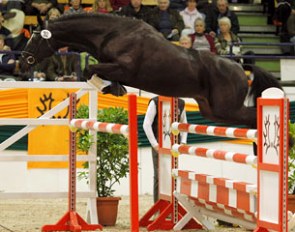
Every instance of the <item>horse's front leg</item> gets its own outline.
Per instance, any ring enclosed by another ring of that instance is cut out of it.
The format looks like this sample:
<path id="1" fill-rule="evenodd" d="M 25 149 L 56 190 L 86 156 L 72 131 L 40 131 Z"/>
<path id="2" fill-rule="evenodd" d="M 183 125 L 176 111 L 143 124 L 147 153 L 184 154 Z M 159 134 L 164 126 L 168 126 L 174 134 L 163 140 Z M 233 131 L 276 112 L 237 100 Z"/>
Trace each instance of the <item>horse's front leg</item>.
<path id="1" fill-rule="evenodd" d="M 84 70 L 83 74 L 85 79 L 91 79 L 94 74 L 105 80 L 114 81 L 123 81 L 123 79 L 124 73 L 122 69 L 118 64 L 114 63 L 101 63 L 99 64 L 90 65 Z"/>
<path id="2" fill-rule="evenodd" d="M 109 93 L 114 95 L 117 96 L 121 96 L 125 94 L 127 92 L 125 88 L 119 83 L 124 75 L 123 71 L 122 70 L 119 66 L 119 65 L 111 63 L 100 63 L 102 64 L 90 65 L 84 72 L 84 77 L 89 80 L 87 82 L 97 89 L 99 91 L 104 93 L 105 94 Z"/>

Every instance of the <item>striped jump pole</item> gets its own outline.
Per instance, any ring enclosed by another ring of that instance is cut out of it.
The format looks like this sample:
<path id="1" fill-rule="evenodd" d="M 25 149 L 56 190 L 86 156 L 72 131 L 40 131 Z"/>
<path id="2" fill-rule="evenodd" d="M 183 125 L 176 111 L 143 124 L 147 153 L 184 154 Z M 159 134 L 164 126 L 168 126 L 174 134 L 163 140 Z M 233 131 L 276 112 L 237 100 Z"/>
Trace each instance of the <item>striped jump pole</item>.
<path id="1" fill-rule="evenodd" d="M 172 147 L 172 155 L 177 156 L 180 154 L 185 154 L 194 155 L 206 158 L 216 159 L 219 160 L 230 161 L 238 163 L 246 164 L 255 166 L 257 163 L 257 157 L 252 155 L 245 154 L 236 152 L 223 151 L 221 150 L 211 149 L 200 147 L 190 146 L 186 145 L 174 144 Z"/>
<path id="2" fill-rule="evenodd" d="M 258 146 L 258 158 L 244 154 L 176 144 L 172 148 L 172 153 L 177 154 L 187 154 L 220 160 L 236 162 L 242 164 L 251 164 L 257 166 L 257 185 L 249 183 L 238 182 L 234 180 L 229 180 L 222 177 L 214 177 L 207 174 L 194 173 L 183 170 L 174 170 L 174 175 L 179 181 L 174 194 L 189 212 L 178 223 L 174 228 L 176 230 L 183 228 L 188 220 L 194 217 L 206 227 L 210 229 L 214 228 L 205 220 L 200 212 L 206 215 L 215 217 L 219 219 L 242 225 L 257 232 L 265 232 L 269 231 L 288 232 L 288 210 L 287 206 L 288 200 L 288 154 L 289 130 L 288 126 L 289 116 L 289 101 L 285 96 L 282 90 L 274 88 L 269 88 L 262 93 L 262 97 L 258 99 L 257 110 L 257 130 L 209 126 L 203 125 L 194 125 L 179 123 L 172 123 L 172 130 L 174 133 L 185 132 L 207 135 L 234 138 L 250 139 L 257 140 Z"/>
<path id="3" fill-rule="evenodd" d="M 139 222 L 138 189 L 138 155 L 137 151 L 138 145 L 137 130 L 138 132 L 137 123 L 137 99 L 136 95 L 130 94 L 128 97 L 128 125 L 111 123 L 99 122 L 94 120 L 78 119 L 72 119 L 70 122 L 70 127 L 74 128 L 78 128 L 88 130 L 93 130 L 99 132 L 118 134 L 121 134 L 128 137 L 129 147 L 129 165 L 130 187 L 130 221 L 131 225 L 130 232 L 139 232 Z"/>
<path id="4" fill-rule="evenodd" d="M 129 129 L 128 125 L 126 125 L 111 123 L 99 122 L 92 120 L 77 119 L 73 119 L 70 123 L 70 126 L 76 128 L 88 130 L 94 130 L 98 132 L 103 132 L 108 133 L 119 134 L 128 135 L 129 131 Z"/>
<path id="5" fill-rule="evenodd" d="M 171 127 L 173 133 L 185 132 L 197 134 L 207 135 L 223 137 L 234 138 L 251 139 L 256 140 L 257 138 L 257 130 L 253 129 L 234 128 L 228 127 L 223 127 L 211 126 L 194 124 L 190 124 L 174 122 Z"/>

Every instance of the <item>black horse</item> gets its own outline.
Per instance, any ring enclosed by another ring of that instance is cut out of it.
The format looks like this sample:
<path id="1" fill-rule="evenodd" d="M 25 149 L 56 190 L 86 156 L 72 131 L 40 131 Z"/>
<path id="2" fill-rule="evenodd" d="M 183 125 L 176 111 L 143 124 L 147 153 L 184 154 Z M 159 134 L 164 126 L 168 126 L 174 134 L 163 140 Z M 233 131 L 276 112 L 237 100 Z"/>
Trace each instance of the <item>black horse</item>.
<path id="1" fill-rule="evenodd" d="M 99 60 L 99 64 L 90 66 L 88 70 L 84 73 L 88 79 L 95 74 L 101 78 L 116 83 L 137 88 L 157 94 L 166 96 L 194 98 L 198 103 L 202 115 L 208 119 L 217 122 L 245 125 L 256 128 L 256 107 L 244 107 L 244 101 L 248 92 L 248 80 L 242 66 L 228 59 L 217 56 L 207 52 L 201 52 L 180 47 L 170 43 L 159 33 L 149 25 L 139 20 L 104 14 L 76 14 L 64 16 L 48 24 L 46 31 L 34 32 L 22 54 L 21 65 L 25 68 L 34 64 L 51 55 L 59 48 L 67 46 L 80 51 L 86 51 Z M 251 93 L 255 98 L 260 95 L 263 90 L 270 87 L 280 87 L 278 82 L 268 73 L 256 66 L 249 66 L 256 77 L 251 88 Z M 102 92 L 118 95 L 122 94 L 113 86 L 107 87 Z"/>

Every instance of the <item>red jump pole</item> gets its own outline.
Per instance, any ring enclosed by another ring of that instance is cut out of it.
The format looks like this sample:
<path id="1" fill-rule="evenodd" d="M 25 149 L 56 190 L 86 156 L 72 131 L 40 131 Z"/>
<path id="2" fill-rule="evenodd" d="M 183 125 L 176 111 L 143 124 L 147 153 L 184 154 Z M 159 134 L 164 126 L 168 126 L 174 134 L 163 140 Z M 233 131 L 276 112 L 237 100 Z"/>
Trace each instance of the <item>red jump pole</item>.
<path id="1" fill-rule="evenodd" d="M 139 232 L 139 217 L 138 194 L 138 158 L 137 149 L 138 145 L 137 132 L 138 131 L 137 124 L 137 99 L 136 95 L 128 95 L 128 109 L 129 123 L 128 121 L 129 127 L 129 151 L 130 185 L 130 217 L 131 229 L 130 227 L 131 232 Z"/>

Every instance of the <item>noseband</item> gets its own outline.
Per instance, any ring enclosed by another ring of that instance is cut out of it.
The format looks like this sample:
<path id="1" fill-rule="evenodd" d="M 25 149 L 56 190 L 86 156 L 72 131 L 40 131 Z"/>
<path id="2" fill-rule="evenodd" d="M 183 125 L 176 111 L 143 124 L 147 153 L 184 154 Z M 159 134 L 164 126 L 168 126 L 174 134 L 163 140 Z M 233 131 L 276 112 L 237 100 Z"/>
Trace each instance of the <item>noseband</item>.
<path id="1" fill-rule="evenodd" d="M 32 65 L 36 62 L 36 60 L 33 54 L 29 52 L 25 51 L 22 51 L 21 54 L 22 58 L 24 58 L 26 60 L 27 64 Z"/>

